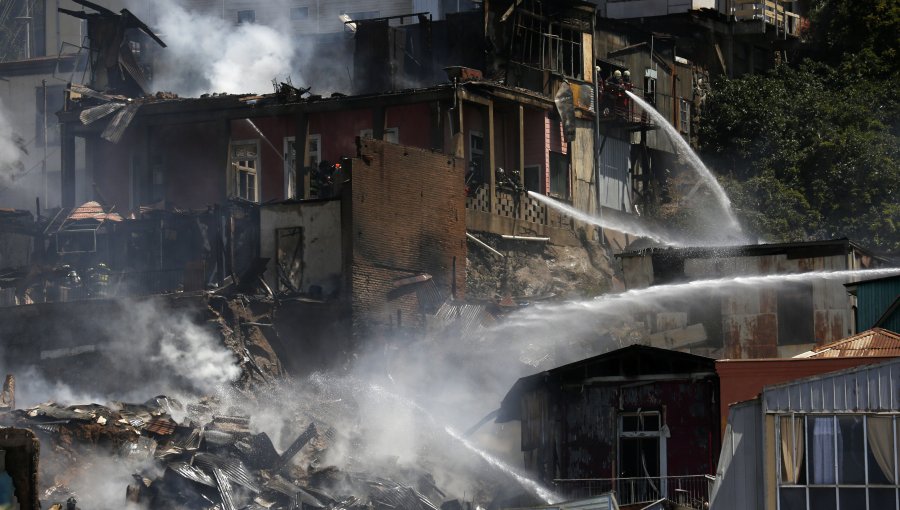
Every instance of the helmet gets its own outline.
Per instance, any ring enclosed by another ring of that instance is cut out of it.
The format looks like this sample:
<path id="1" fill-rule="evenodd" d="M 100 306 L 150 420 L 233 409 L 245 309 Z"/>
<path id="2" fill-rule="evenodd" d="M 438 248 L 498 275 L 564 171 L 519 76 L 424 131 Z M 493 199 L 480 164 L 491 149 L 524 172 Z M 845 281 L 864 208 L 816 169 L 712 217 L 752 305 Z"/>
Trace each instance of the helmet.
<path id="1" fill-rule="evenodd" d="M 624 72 L 624 76 L 626 77 L 630 77 L 631 75 L 630 71 L 629 70 L 625 70 Z"/>
<path id="2" fill-rule="evenodd" d="M 615 78 L 621 78 L 622 76 L 622 75 L 621 71 L 617 70 L 615 70 L 613 74 Z"/>

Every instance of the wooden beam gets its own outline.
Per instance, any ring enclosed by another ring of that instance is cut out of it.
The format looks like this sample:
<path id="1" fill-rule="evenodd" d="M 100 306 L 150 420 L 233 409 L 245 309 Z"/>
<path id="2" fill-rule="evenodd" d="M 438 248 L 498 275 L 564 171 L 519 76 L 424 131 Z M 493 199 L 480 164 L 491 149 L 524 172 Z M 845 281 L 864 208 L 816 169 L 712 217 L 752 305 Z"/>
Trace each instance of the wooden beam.
<path id="1" fill-rule="evenodd" d="M 70 126 L 66 124 L 61 124 L 61 205 L 65 208 L 70 208 L 75 207 L 75 188 L 76 184 L 75 169 L 75 144 L 74 135 Z"/>
<path id="2" fill-rule="evenodd" d="M 522 189 L 524 189 L 525 183 L 525 177 L 524 173 L 525 169 L 525 149 L 524 126 L 524 107 L 519 103 L 517 110 L 517 134 L 518 160 L 519 184 Z M 525 199 L 519 201 L 519 218 L 525 218 L 526 201 Z"/>
<path id="3" fill-rule="evenodd" d="M 493 209 L 496 205 L 496 181 L 495 144 L 494 113 L 493 101 L 487 105 L 488 123 L 487 135 L 484 139 L 488 145 L 489 163 L 488 167 L 490 188 L 490 194 L 489 199 L 490 209 L 493 214 L 497 212 Z"/>
<path id="4" fill-rule="evenodd" d="M 304 112 L 298 112 L 295 118 L 295 158 L 294 167 L 295 197 L 302 198 L 309 198 L 309 176 L 306 170 L 309 166 L 308 161 L 308 148 L 309 144 L 308 140 L 309 128 L 308 115 Z M 321 155 L 321 146 L 319 149 Z"/>

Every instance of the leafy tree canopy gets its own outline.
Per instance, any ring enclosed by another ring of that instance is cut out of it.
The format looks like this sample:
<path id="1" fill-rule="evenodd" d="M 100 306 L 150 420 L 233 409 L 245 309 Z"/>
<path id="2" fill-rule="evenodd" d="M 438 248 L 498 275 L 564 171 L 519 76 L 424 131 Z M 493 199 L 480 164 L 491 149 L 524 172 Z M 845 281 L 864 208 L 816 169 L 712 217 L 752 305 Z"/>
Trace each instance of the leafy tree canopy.
<path id="1" fill-rule="evenodd" d="M 848 237 L 878 251 L 900 255 L 900 163 L 898 66 L 898 36 L 900 32 L 900 0 L 861 2 L 846 0 L 819 0 L 813 2 L 812 37 L 798 66 L 783 65 L 764 75 L 752 75 L 733 80 L 721 79 L 714 83 L 703 112 L 699 138 L 702 151 L 719 172 L 725 174 L 726 184 L 740 215 L 750 229 L 764 239 L 774 241 Z"/>

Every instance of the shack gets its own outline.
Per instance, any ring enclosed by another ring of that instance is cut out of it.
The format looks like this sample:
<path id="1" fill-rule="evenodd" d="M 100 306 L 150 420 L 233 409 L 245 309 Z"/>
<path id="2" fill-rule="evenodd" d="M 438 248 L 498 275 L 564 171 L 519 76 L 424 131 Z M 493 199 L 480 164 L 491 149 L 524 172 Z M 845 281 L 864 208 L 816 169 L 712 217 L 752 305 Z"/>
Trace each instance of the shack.
<path id="1" fill-rule="evenodd" d="M 715 455 L 719 448 L 718 406 L 719 394 L 713 359 L 649 346 L 634 345 L 519 379 L 503 399 L 496 422 L 521 421 L 521 443 L 526 469 L 567 497 L 589 497 L 614 490 L 620 505 L 666 499 L 693 502 L 690 506 L 700 509 L 708 497 L 708 475 L 715 472 Z"/>

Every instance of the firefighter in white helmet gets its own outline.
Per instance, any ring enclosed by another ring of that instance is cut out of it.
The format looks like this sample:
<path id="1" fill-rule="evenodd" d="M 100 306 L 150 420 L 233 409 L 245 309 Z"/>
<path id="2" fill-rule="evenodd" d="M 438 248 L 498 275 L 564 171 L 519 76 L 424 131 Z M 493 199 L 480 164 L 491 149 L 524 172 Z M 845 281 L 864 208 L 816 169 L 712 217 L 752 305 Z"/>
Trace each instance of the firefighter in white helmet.
<path id="1" fill-rule="evenodd" d="M 622 72 L 618 70 L 615 70 L 612 76 L 609 81 L 613 85 L 620 85 L 622 80 Z"/>

